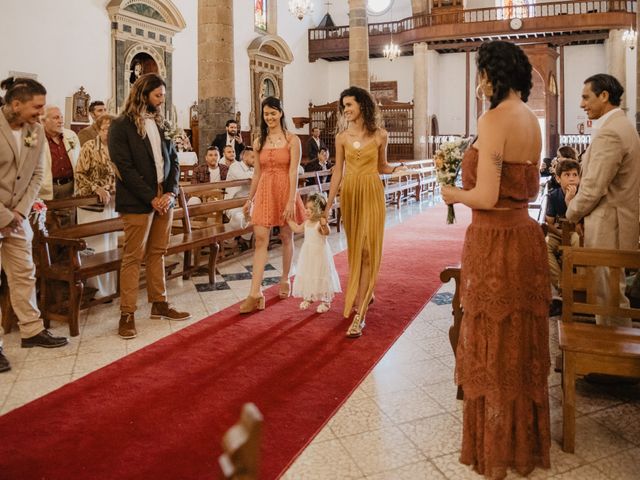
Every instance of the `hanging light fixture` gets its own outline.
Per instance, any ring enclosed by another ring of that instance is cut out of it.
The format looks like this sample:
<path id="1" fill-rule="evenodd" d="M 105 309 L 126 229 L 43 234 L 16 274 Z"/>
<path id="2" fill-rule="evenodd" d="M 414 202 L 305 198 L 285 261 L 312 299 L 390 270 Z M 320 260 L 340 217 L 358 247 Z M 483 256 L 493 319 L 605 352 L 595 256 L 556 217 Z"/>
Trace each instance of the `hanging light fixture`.
<path id="1" fill-rule="evenodd" d="M 295 16 L 301 21 L 304 17 L 304 16 L 313 12 L 313 4 L 311 0 L 289 0 L 288 4 L 288 8 L 291 14 Z"/>
<path id="2" fill-rule="evenodd" d="M 393 23 L 393 2 L 391 5 L 391 17 L 392 21 L 390 31 L 390 40 L 388 44 L 384 47 L 383 51 L 383 55 L 385 59 L 392 61 L 401 55 L 401 51 L 398 45 L 393 43 L 393 31 L 395 27 L 395 23 Z"/>
<path id="3" fill-rule="evenodd" d="M 635 48 L 637 40 L 637 32 L 632 28 L 625 30 L 622 35 L 622 40 L 627 47 L 633 50 Z"/>
<path id="4" fill-rule="evenodd" d="M 390 60 L 388 61 L 392 61 L 401 55 L 401 51 L 397 44 L 393 43 L 392 36 L 390 42 L 385 46 L 383 50 L 383 54 L 384 58 Z"/>

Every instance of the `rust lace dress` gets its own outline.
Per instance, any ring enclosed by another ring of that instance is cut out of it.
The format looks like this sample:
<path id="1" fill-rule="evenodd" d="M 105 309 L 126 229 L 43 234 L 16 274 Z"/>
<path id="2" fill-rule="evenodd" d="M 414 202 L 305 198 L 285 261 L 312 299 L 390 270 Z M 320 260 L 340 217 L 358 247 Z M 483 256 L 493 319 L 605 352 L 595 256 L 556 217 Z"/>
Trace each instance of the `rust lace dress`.
<path id="1" fill-rule="evenodd" d="M 550 423 L 547 378 L 550 369 L 548 307 L 550 299 L 549 275 L 545 241 L 540 227 L 528 214 L 528 199 L 536 197 L 539 187 L 539 175 L 537 165 L 503 163 L 498 206 L 506 210 L 473 210 L 471 224 L 466 233 L 462 257 L 461 282 L 461 299 L 464 311 L 457 351 L 456 381 L 464 390 L 463 437 L 460 461 L 489 478 L 501 479 L 506 476 L 508 468 L 512 468 L 522 475 L 527 475 L 537 466 L 548 468 L 550 464 Z M 479 151 L 472 147 L 467 150 L 463 162 L 463 189 L 475 187 Z"/>
<path id="2" fill-rule="evenodd" d="M 290 183 L 289 178 L 290 156 L 289 145 L 279 148 L 264 148 L 260 151 L 259 158 L 261 174 L 255 195 L 252 213 L 252 224 L 267 227 L 282 226 L 286 224 L 283 214 L 289 198 Z M 304 220 L 304 205 L 299 194 L 296 192 L 294 210 L 294 221 L 301 224 Z"/>

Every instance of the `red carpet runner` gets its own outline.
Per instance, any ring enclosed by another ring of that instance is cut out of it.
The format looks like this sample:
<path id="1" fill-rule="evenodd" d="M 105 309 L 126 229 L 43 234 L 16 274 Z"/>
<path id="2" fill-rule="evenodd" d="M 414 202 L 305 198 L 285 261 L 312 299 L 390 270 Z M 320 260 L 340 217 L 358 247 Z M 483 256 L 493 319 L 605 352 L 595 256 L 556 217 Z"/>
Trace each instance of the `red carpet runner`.
<path id="1" fill-rule="evenodd" d="M 445 226 L 446 210 L 440 207 L 431 209 L 385 232 L 384 253 L 375 302 L 367 317 L 367 325 L 362 338 L 353 341 L 343 336 L 348 325 L 341 318 L 342 300 L 336 301 L 330 313 L 319 315 L 313 311 L 299 312 L 297 299 L 278 301 L 275 288 L 267 292 L 267 309 L 261 313 L 240 317 L 235 305 L 5 415 L 0 418 L 0 479 L 17 479 L 217 479 L 220 435 L 236 420 L 243 402 L 254 401 L 265 416 L 261 479 L 277 479 L 373 367 L 440 286 L 439 274 L 443 267 L 459 261 L 464 230 L 470 216 L 467 210 L 459 207 L 460 224 Z M 347 264 L 345 252 L 336 256 L 337 267 L 344 280 Z"/>

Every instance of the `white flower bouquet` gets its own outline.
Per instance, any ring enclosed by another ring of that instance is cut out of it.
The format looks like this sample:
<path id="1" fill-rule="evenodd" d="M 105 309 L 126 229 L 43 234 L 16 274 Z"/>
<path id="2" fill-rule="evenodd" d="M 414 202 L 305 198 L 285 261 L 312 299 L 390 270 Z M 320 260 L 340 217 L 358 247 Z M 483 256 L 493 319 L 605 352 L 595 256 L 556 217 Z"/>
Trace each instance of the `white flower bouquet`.
<path id="1" fill-rule="evenodd" d="M 437 180 L 440 185 L 446 185 L 455 186 L 458 175 L 460 171 L 463 156 L 466 149 L 470 143 L 469 139 L 460 138 L 454 141 L 441 144 L 440 149 L 436 151 L 434 159 L 436 170 Z M 448 205 L 447 224 L 453 224 L 455 221 L 455 211 L 453 205 Z"/>

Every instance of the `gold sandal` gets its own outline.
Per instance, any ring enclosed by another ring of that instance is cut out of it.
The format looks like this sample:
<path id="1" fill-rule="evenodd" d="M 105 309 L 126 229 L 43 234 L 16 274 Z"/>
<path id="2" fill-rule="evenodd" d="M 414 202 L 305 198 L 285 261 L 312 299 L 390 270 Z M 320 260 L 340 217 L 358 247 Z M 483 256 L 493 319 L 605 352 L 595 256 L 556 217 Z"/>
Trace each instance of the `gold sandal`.
<path id="1" fill-rule="evenodd" d="M 285 299 L 289 297 L 290 295 L 291 288 L 290 286 L 290 282 L 287 280 L 286 282 L 282 282 L 280 283 L 279 294 L 279 298 L 281 299 Z"/>
<path id="2" fill-rule="evenodd" d="M 356 314 L 353 319 L 352 323 L 346 333 L 347 338 L 358 338 L 362 335 L 362 331 L 365 326 L 365 322 L 364 317 L 361 317 L 360 314 Z"/>

